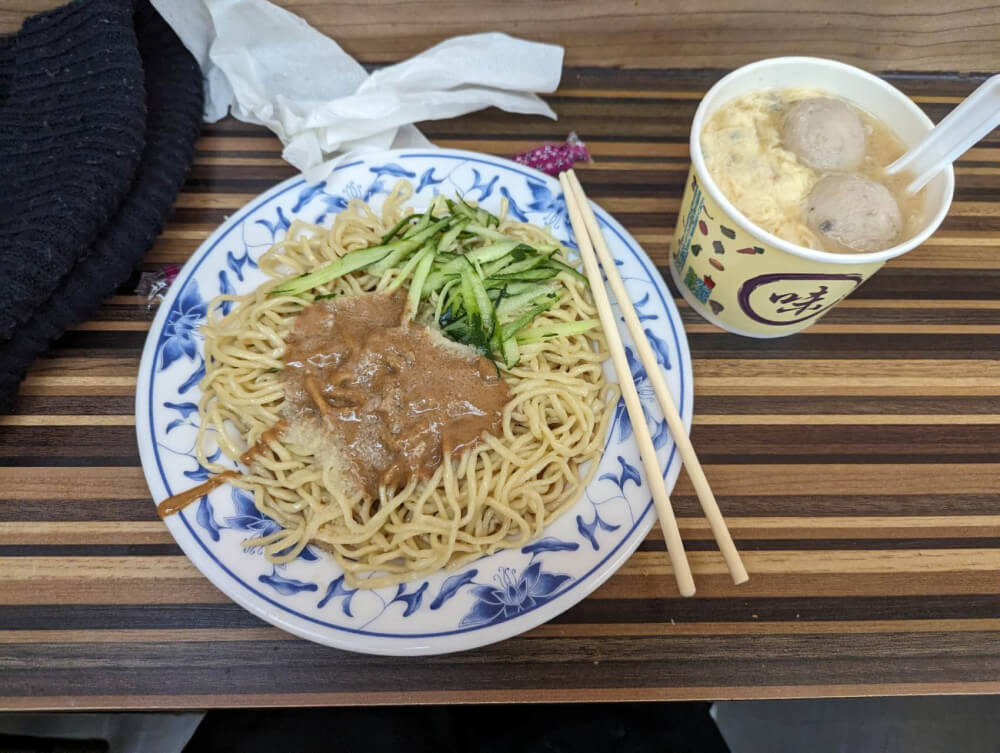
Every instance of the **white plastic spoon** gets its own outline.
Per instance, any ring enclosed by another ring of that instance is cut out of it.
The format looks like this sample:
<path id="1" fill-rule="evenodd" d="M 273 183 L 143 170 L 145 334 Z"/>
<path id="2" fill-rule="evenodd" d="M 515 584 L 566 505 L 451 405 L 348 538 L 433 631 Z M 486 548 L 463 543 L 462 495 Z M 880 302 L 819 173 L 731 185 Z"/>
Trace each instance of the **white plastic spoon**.
<path id="1" fill-rule="evenodd" d="M 915 194 L 940 172 L 1000 124 L 1000 75 L 995 75 L 986 81 L 954 109 L 924 137 L 922 141 L 886 168 L 887 176 L 909 170 L 915 176 L 905 189 L 907 194 Z"/>

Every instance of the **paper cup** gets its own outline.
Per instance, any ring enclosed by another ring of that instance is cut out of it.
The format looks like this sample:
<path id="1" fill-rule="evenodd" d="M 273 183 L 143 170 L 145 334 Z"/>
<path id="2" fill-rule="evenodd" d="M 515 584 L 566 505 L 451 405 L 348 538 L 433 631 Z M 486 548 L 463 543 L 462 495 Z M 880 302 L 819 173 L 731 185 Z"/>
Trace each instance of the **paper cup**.
<path id="1" fill-rule="evenodd" d="M 882 267 L 884 263 L 920 245 L 939 227 L 951 205 L 955 176 L 951 166 L 926 186 L 925 226 L 913 237 L 885 251 L 853 254 L 819 251 L 787 242 L 755 225 L 722 194 L 707 171 L 699 141 L 704 124 L 718 109 L 739 96 L 761 89 L 807 87 L 832 93 L 860 107 L 888 125 L 907 146 L 915 145 L 934 124 L 906 95 L 879 78 L 857 68 L 831 60 L 806 57 L 787 57 L 762 60 L 731 72 L 708 91 L 696 111 L 690 136 L 691 165 L 669 256 L 671 273 L 683 297 L 703 318 L 733 333 L 758 338 L 782 337 L 805 329 Z"/>

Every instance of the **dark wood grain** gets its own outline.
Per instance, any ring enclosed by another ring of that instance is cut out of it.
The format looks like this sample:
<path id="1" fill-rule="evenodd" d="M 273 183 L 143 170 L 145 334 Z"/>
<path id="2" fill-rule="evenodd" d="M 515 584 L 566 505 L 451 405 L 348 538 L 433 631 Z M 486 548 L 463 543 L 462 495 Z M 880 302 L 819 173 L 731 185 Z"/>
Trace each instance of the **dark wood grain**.
<path id="1" fill-rule="evenodd" d="M 191 566 L 156 517 L 139 464 L 132 411 L 138 360 L 153 313 L 126 287 L 89 321 L 65 335 L 31 371 L 16 414 L 0 419 L 0 708 L 121 708 L 697 698 L 749 698 L 936 692 L 1000 692 L 1000 254 L 1000 136 L 993 134 L 959 163 L 956 205 L 941 231 L 921 248 L 892 263 L 818 324 L 793 338 L 761 342 L 721 333 L 677 300 L 694 355 L 696 391 L 693 436 L 753 579 L 746 587 L 732 587 L 686 476 L 680 479 L 673 498 L 700 591 L 692 601 L 677 598 L 662 543 L 654 534 L 604 587 L 573 609 L 523 636 L 472 652 L 417 660 L 360 656 L 315 646 L 271 628 L 234 605 Z M 719 73 L 571 69 L 553 100 L 559 122 L 489 112 L 424 125 L 435 143 L 504 155 L 576 130 L 593 148 L 595 162 L 579 169 L 588 192 L 623 221 L 663 270 L 687 164 L 687 128 L 698 98 Z M 145 261 L 147 270 L 184 261 L 215 226 L 257 193 L 292 174 L 267 131 L 229 120 L 207 127 L 175 214 Z M 906 76 L 894 81 L 937 118 L 979 82 L 976 78 Z"/>

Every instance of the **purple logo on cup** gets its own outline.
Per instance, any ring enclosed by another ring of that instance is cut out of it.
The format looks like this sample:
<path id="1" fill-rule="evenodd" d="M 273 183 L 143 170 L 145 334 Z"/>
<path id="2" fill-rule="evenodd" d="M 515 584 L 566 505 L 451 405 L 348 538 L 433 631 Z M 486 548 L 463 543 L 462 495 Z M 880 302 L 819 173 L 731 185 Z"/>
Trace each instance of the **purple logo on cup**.
<path id="1" fill-rule="evenodd" d="M 768 325 L 791 325 L 816 317 L 834 305 L 855 289 L 865 279 L 860 274 L 815 274 L 797 273 L 781 274 L 760 275 L 749 279 L 743 283 L 738 293 L 738 304 L 745 314 L 757 322 Z M 801 282 L 812 282 L 804 287 Z"/>

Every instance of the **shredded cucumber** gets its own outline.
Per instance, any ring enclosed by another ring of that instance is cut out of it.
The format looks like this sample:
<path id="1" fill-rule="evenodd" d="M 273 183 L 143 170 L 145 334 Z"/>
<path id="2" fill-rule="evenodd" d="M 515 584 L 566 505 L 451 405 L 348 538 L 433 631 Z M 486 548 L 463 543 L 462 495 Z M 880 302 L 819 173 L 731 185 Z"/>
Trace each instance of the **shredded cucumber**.
<path id="1" fill-rule="evenodd" d="M 526 344 L 540 342 L 551 338 L 583 334 L 600 325 L 600 319 L 584 320 L 547 325 L 522 331 L 516 338 L 519 344 Z"/>
<path id="2" fill-rule="evenodd" d="M 408 297 L 408 313 L 411 318 L 415 315 L 418 309 L 423 287 L 434 259 L 433 250 L 429 247 L 423 257 L 416 267 L 413 280 L 410 286 Z"/>
<path id="3" fill-rule="evenodd" d="M 380 260 L 393 251 L 390 244 L 352 252 L 310 273 L 301 275 L 270 291 L 270 296 L 283 295 L 299 295 L 315 287 L 329 282 L 337 278 L 367 266 Z"/>
<path id="4" fill-rule="evenodd" d="M 403 228 L 411 222 L 417 215 L 412 214 L 403 218 L 389 231 L 382 237 L 381 242 L 382 245 L 386 244 L 398 235 Z"/>
<path id="5" fill-rule="evenodd" d="M 459 237 L 469 223 L 469 219 L 461 219 L 454 223 L 452 227 L 442 235 L 438 247 L 438 251 L 442 253 L 451 251 L 457 243 Z"/>
<path id="6" fill-rule="evenodd" d="M 430 224 L 432 217 L 431 211 L 429 210 L 420 216 L 416 224 L 411 227 L 405 232 L 403 234 L 403 238 L 408 238 L 425 229 Z"/>
<path id="7" fill-rule="evenodd" d="M 504 364 L 507 368 L 512 368 L 520 361 L 520 353 L 517 341 L 514 337 L 503 341 L 501 347 L 501 353 Z"/>
<path id="8" fill-rule="evenodd" d="M 529 324 L 540 314 L 549 309 L 558 301 L 558 297 L 554 295 L 553 296 L 535 305 L 520 316 L 512 321 L 503 325 L 501 329 L 500 340 L 505 341 L 513 337 L 520 331 Z"/>
<path id="9" fill-rule="evenodd" d="M 563 322 L 531 327 L 538 316 L 558 304 L 571 280 L 587 282 L 585 277 L 560 258 L 564 248 L 550 244 L 535 246 L 500 231 L 500 218 L 461 199 L 449 200 L 437 196 L 425 213 L 406 215 L 383 235 L 378 246 L 353 251 L 311 272 L 302 274 L 275 287 L 269 295 L 294 296 L 304 303 L 336 297 L 333 293 L 320 294 L 314 288 L 326 285 L 340 277 L 362 269 L 375 276 L 395 273 L 385 290 L 390 293 L 408 284 L 408 316 L 415 317 L 422 307 L 421 321 L 432 320 L 447 337 L 475 348 L 499 364 L 512 369 L 520 360 L 521 345 L 587 332 L 599 323 L 595 320 Z"/>
<path id="10" fill-rule="evenodd" d="M 466 253 L 465 257 L 474 263 L 478 263 L 482 264 L 495 261 L 508 256 L 517 247 L 523 244 L 517 240 L 507 240 L 480 247 Z"/>
<path id="11" fill-rule="evenodd" d="M 432 242 L 428 242 L 419 252 L 415 254 L 407 261 L 391 284 L 386 288 L 386 292 L 394 292 L 410 276 L 424 259 L 429 259 L 433 262 L 434 246 Z"/>
<path id="12" fill-rule="evenodd" d="M 497 318 L 504 319 L 518 315 L 524 309 L 535 303 L 541 298 L 557 298 L 559 294 L 556 287 L 547 283 L 532 284 L 522 292 L 515 294 L 508 292 L 496 305 Z"/>
<path id="13" fill-rule="evenodd" d="M 470 222 L 465 229 L 468 232 L 486 239 L 500 241 L 510 240 L 510 237 L 498 231 L 473 222 Z"/>
<path id="14" fill-rule="evenodd" d="M 449 222 L 444 219 L 407 239 L 395 241 L 384 245 L 354 251 L 321 267 L 311 273 L 302 275 L 272 290 L 270 295 L 298 295 L 318 286 L 350 273 L 370 266 L 380 261 L 390 254 L 407 253 L 413 252 Z"/>

